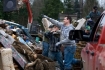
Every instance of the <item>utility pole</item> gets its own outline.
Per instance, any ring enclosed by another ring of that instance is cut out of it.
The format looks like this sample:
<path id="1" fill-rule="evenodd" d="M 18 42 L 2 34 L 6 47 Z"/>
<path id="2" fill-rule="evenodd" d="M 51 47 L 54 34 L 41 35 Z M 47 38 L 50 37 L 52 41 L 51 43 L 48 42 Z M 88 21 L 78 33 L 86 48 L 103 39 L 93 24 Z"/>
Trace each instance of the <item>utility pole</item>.
<path id="1" fill-rule="evenodd" d="M 80 17 L 84 16 L 82 15 L 83 13 L 83 0 L 79 0 L 80 4 L 80 15 L 81 13 Z"/>

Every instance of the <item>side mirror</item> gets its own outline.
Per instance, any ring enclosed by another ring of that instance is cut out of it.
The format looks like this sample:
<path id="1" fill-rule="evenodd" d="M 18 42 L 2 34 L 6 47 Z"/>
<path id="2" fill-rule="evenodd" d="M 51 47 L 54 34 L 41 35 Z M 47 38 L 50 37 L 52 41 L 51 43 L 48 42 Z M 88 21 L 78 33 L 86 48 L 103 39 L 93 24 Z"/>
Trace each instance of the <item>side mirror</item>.
<path id="1" fill-rule="evenodd" d="M 71 40 L 84 41 L 88 41 L 86 42 L 90 41 L 90 35 L 83 35 L 83 31 L 81 30 L 71 30 L 69 33 L 69 39 Z"/>

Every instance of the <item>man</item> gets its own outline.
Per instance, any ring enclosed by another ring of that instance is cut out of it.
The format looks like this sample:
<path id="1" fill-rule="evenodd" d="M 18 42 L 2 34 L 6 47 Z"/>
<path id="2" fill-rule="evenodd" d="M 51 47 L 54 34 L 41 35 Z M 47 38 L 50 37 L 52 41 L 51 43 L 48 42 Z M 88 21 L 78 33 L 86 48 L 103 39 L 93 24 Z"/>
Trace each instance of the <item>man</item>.
<path id="1" fill-rule="evenodd" d="M 84 32 L 83 30 L 83 35 L 90 35 L 90 28 L 91 30 L 90 26 L 86 26 Z"/>
<path id="2" fill-rule="evenodd" d="M 60 45 L 61 43 L 64 47 L 64 70 L 71 70 L 72 68 L 72 64 L 71 66 L 72 62 L 74 64 L 78 62 L 76 61 L 78 60 L 74 59 L 74 54 L 76 50 L 76 44 L 74 40 L 70 40 L 68 39 L 69 33 L 70 31 L 74 29 L 74 27 L 71 23 L 72 20 L 70 16 L 65 16 L 63 22 L 62 24 L 62 22 L 58 22 L 58 21 L 48 17 L 44 15 L 43 17 L 48 19 L 49 21 L 57 26 L 61 29 L 60 41 L 56 43 L 56 46 Z"/>
<path id="3" fill-rule="evenodd" d="M 63 61 L 62 54 L 59 48 L 62 46 L 60 45 L 59 44 L 57 48 L 55 44 L 60 41 L 60 35 L 58 31 L 59 29 L 57 26 L 53 25 L 53 27 L 51 31 L 46 34 L 46 36 L 49 40 L 49 50 L 48 57 L 52 59 L 53 60 L 59 61 L 58 62 L 58 63 L 60 66 L 60 70 L 64 70 Z"/>
<path id="4" fill-rule="evenodd" d="M 86 18 L 87 19 L 86 26 L 90 26 L 90 29 L 93 29 L 95 23 L 94 22 L 88 15 Z"/>
<path id="5" fill-rule="evenodd" d="M 54 25 L 50 25 L 49 28 L 49 30 L 47 32 L 46 30 L 43 36 L 43 46 L 42 55 L 46 56 L 47 57 L 48 57 L 49 47 L 49 41 L 47 37 L 46 38 L 46 34 L 52 30 L 53 26 Z"/>
<path id="6" fill-rule="evenodd" d="M 88 16 L 90 16 L 88 17 L 92 19 L 95 24 L 96 22 L 100 16 L 102 14 L 98 11 L 98 7 L 96 6 L 94 6 L 93 9 L 94 10 L 90 12 Z"/>

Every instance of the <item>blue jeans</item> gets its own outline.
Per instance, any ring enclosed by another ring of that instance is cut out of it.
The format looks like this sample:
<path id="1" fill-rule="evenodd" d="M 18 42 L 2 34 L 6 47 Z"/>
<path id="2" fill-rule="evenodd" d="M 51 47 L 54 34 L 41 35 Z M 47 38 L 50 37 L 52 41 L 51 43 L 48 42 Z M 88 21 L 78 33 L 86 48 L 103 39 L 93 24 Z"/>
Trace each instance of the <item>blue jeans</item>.
<path id="1" fill-rule="evenodd" d="M 64 69 L 67 70 L 65 69 L 69 70 L 72 69 L 72 64 L 73 64 L 77 63 L 77 59 L 74 59 L 74 55 L 76 50 L 76 46 L 65 46 L 64 51 Z"/>
<path id="2" fill-rule="evenodd" d="M 48 57 L 52 59 L 53 60 L 57 60 L 59 65 L 60 65 L 60 70 L 64 70 L 63 59 L 61 51 L 57 52 L 55 52 L 49 51 Z"/>
<path id="3" fill-rule="evenodd" d="M 49 44 L 47 42 L 43 41 L 43 46 L 42 55 L 46 56 L 47 58 L 48 56 L 49 48 Z"/>

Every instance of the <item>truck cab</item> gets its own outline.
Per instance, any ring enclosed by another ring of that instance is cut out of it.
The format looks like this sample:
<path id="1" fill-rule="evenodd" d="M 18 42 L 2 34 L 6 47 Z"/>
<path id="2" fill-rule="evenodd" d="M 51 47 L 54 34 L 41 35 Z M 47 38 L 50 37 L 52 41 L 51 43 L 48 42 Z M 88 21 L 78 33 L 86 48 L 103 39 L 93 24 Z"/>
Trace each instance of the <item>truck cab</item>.
<path id="1" fill-rule="evenodd" d="M 86 46 L 82 49 L 81 54 L 81 56 L 83 64 L 83 70 L 105 70 L 105 11 L 104 11 L 98 20 L 95 24 L 92 30 L 90 35 L 88 36 L 84 36 L 81 31 L 82 30 L 74 30 L 69 33 L 69 39 L 82 41 L 86 41 L 87 42 Z"/>

